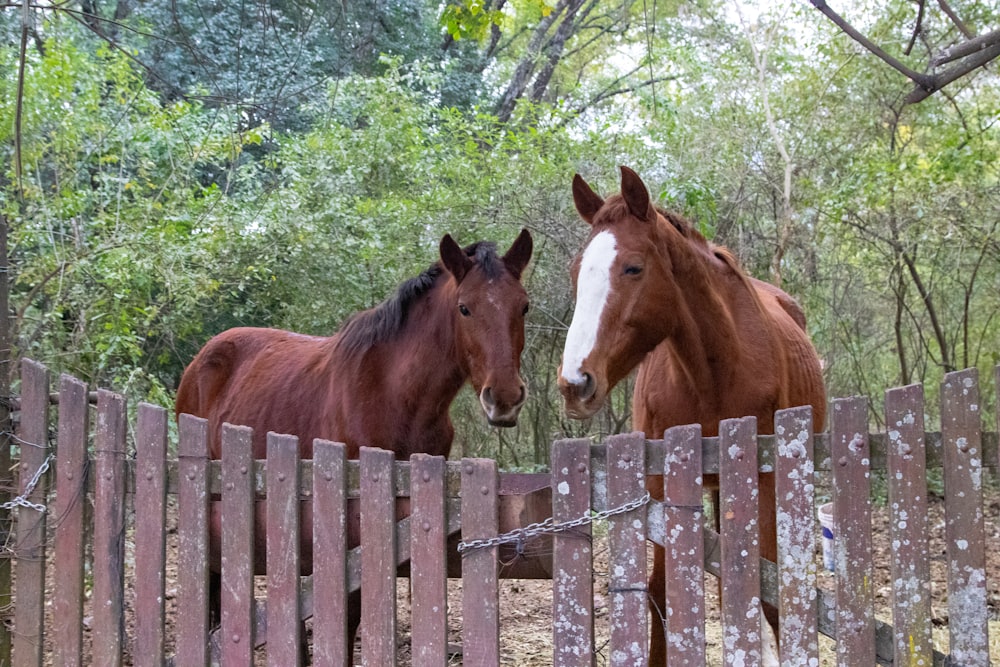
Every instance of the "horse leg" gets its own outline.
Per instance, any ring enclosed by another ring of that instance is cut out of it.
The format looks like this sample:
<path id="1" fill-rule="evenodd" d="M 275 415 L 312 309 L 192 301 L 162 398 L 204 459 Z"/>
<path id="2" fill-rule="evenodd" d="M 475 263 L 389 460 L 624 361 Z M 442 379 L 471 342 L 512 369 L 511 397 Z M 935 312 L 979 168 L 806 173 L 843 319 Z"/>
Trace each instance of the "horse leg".
<path id="1" fill-rule="evenodd" d="M 222 577 L 220 572 L 210 571 L 209 576 L 209 627 L 213 628 L 221 626 L 221 599 Z"/>
<path id="2" fill-rule="evenodd" d="M 347 663 L 348 667 L 353 667 L 354 649 L 361 619 L 361 589 L 349 593 L 347 605 L 348 612 L 347 625 Z"/>
<path id="3" fill-rule="evenodd" d="M 778 551 L 776 517 L 776 504 L 775 473 L 761 473 L 759 477 L 759 502 L 758 518 L 760 547 L 761 557 L 773 563 L 778 563 Z M 766 620 L 772 631 L 774 646 L 778 646 L 779 610 L 777 606 L 767 603 L 762 603 L 763 614 L 762 618 Z"/>
<path id="4" fill-rule="evenodd" d="M 653 568 L 648 584 L 648 589 L 647 593 L 651 617 L 650 624 L 649 665 L 660 667 L 666 664 L 666 657 L 667 653 L 665 636 L 666 630 L 666 606 L 665 549 L 655 544 L 653 550 L 654 557 Z"/>

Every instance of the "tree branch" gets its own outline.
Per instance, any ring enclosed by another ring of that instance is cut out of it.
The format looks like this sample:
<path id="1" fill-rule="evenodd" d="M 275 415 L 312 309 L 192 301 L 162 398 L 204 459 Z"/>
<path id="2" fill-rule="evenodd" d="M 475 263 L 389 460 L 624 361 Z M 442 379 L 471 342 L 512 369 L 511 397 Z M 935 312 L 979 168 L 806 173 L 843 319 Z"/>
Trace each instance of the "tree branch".
<path id="1" fill-rule="evenodd" d="M 978 37 L 974 37 L 955 45 L 941 50 L 931 61 L 932 66 L 936 66 L 957 60 L 976 53 L 1000 42 L 1000 29 Z"/>
<path id="2" fill-rule="evenodd" d="M 24 81 L 26 66 L 26 53 L 28 37 L 31 25 L 31 11 L 28 3 L 24 2 L 22 6 L 22 22 L 20 39 L 16 96 L 15 105 L 14 141 L 15 163 L 15 172 L 18 188 L 18 196 L 23 199 L 23 167 L 22 144 L 22 129 L 24 86 Z"/>
<path id="3" fill-rule="evenodd" d="M 558 27 L 553 37 L 545 49 L 545 61 L 541 70 L 535 78 L 529 98 L 533 103 L 541 100 L 546 90 L 557 65 L 563 56 L 566 42 L 577 29 L 578 24 L 585 20 L 587 16 L 597 4 L 596 0 L 589 0 L 588 2 L 574 3 L 563 21 Z"/>
<path id="4" fill-rule="evenodd" d="M 918 84 L 930 85 L 929 76 L 914 71 L 890 55 L 859 32 L 831 8 L 827 4 L 824 0 L 810 0 L 811 4 L 815 7 L 851 38 L 905 76 Z"/>
<path id="5" fill-rule="evenodd" d="M 827 5 L 824 0 L 810 0 L 810 3 L 855 41 L 915 83 L 915 87 L 903 101 L 903 106 L 918 103 L 954 81 L 987 64 L 1000 56 L 1000 30 L 978 37 L 971 37 L 966 41 L 942 51 L 931 60 L 930 67 L 961 59 L 961 63 L 952 68 L 937 74 L 918 73 L 891 56 L 864 36 Z M 945 0 L 939 0 L 939 5 L 964 34 L 970 35 L 968 28 L 963 24 Z M 920 4 L 922 14 L 924 4 L 922 0 Z M 921 30 L 919 24 L 915 31 Z"/>
<path id="6" fill-rule="evenodd" d="M 606 87 L 596 95 L 585 102 L 573 108 L 572 112 L 562 124 L 563 126 L 570 117 L 578 116 L 591 107 L 615 96 L 624 94 L 633 93 L 643 88 L 657 84 L 666 81 L 675 80 L 680 77 L 676 75 L 658 77 L 643 81 L 633 86 L 629 86 L 614 88 L 611 87 L 625 78 L 624 76 L 617 79 Z M 643 67 L 639 65 L 628 74 L 634 73 Z"/>
<path id="7" fill-rule="evenodd" d="M 548 16 L 543 17 L 539 23 L 529 41 L 526 52 L 518 64 L 505 92 L 493 110 L 501 122 L 506 122 L 510 118 L 517 100 L 522 96 L 534 71 L 537 64 L 537 60 L 543 49 L 548 31 L 556 22 L 570 4 L 570 0 L 560 0 L 557 5 Z"/>
<path id="8" fill-rule="evenodd" d="M 967 39 L 973 39 L 974 34 L 964 23 L 958 16 L 956 12 L 952 9 L 946 0 L 938 0 L 938 4 L 941 9 L 951 20 Z"/>
<path id="9" fill-rule="evenodd" d="M 904 105 L 917 103 L 925 99 L 938 90 L 976 69 L 984 66 L 1000 56 L 1000 40 L 993 45 L 967 57 L 962 63 L 942 73 L 929 77 L 929 81 L 924 84 L 918 82 L 916 87 L 904 100 Z"/>
<path id="10" fill-rule="evenodd" d="M 910 55 L 917 39 L 922 30 L 925 7 L 925 0 L 919 0 L 918 5 L 918 14 L 916 22 L 909 41 L 903 53 L 908 56 Z"/>

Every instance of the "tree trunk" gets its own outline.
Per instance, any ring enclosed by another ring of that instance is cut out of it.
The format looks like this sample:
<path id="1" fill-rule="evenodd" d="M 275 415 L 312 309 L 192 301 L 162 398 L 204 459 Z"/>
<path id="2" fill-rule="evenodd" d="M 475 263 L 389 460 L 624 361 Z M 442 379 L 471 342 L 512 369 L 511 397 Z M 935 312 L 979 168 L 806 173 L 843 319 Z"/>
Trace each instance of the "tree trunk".
<path id="1" fill-rule="evenodd" d="M 526 52 L 518 64 L 508 86 L 496 107 L 495 112 L 501 122 L 507 122 L 512 115 L 517 102 L 524 94 L 541 60 L 542 53 L 556 40 L 561 31 L 557 29 L 555 37 L 549 37 L 550 29 L 560 20 L 569 25 L 565 27 L 572 33 L 576 27 L 573 17 L 585 0 L 560 0 L 554 10 L 539 22 L 529 42 Z M 569 34 L 562 37 L 564 44 Z"/>

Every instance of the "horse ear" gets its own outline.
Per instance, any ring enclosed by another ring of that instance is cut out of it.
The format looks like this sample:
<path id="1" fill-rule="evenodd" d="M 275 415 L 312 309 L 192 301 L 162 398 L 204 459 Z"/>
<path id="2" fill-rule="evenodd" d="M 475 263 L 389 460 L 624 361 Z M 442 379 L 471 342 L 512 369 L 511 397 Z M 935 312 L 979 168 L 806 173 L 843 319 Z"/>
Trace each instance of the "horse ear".
<path id="1" fill-rule="evenodd" d="M 630 212 L 636 217 L 642 220 L 651 220 L 655 217 L 648 190 L 642 180 L 635 171 L 625 166 L 620 166 L 622 176 L 621 183 L 621 192 Z"/>
<path id="2" fill-rule="evenodd" d="M 452 274 L 457 282 L 461 282 L 467 272 L 473 264 L 472 260 L 468 258 L 463 250 L 453 239 L 448 233 L 442 239 L 440 243 L 439 250 L 442 263 L 447 270 Z"/>
<path id="3" fill-rule="evenodd" d="M 575 206 L 580 216 L 589 224 L 593 224 L 593 217 L 604 204 L 604 200 L 596 193 L 579 174 L 575 174 L 573 181 L 572 188 Z"/>
<path id="4" fill-rule="evenodd" d="M 531 257 L 533 249 L 533 240 L 530 233 L 527 229 L 523 229 L 503 258 L 503 262 L 512 275 L 519 279 L 523 270 L 528 263 Z"/>

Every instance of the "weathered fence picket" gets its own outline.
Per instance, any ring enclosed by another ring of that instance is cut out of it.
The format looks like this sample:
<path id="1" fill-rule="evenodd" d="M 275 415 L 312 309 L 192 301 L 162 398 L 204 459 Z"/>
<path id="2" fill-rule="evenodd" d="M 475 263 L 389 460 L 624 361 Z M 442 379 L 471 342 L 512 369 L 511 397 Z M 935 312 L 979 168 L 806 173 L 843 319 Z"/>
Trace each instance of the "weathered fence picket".
<path id="1" fill-rule="evenodd" d="M 701 426 L 693 425 L 672 428 L 665 433 L 664 496 L 662 523 L 665 529 L 665 571 L 673 573 L 665 582 L 660 582 L 666 589 L 665 623 L 667 635 L 668 663 L 671 667 L 705 665 L 704 541 L 701 534 L 703 523 Z"/>
<path id="2" fill-rule="evenodd" d="M 812 410 L 809 406 L 777 411 L 775 421 L 776 443 L 775 460 L 777 511 L 777 531 L 779 578 L 779 613 L 781 620 L 779 641 L 783 665 L 818 665 L 816 600 L 815 515 L 814 511 L 813 428 Z"/>
<path id="3" fill-rule="evenodd" d="M 890 538 L 894 554 L 891 565 L 894 641 L 894 654 L 899 664 L 931 666 L 933 659 L 933 649 L 931 628 L 930 567 L 928 539 L 928 522 L 926 469 L 924 441 L 924 404 L 922 387 L 917 384 L 887 391 L 885 397 L 885 414 L 888 438 L 887 465 L 888 497 L 891 508 L 905 508 L 905 516 L 890 522 Z"/>
<path id="4" fill-rule="evenodd" d="M 24 505 L 19 508 L 14 552 L 16 557 L 14 570 L 18 603 L 15 607 L 14 659 L 18 665 L 38 664 L 43 654 L 43 639 L 44 589 L 46 562 L 45 554 L 46 514 L 44 507 L 47 489 L 47 479 L 35 477 L 48 456 L 49 387 L 49 373 L 42 365 L 26 360 L 22 366 L 22 392 L 25 412 L 21 422 L 20 442 L 21 446 L 19 494 L 40 508 Z M 35 480 L 34 489 L 28 487 Z"/>
<path id="5" fill-rule="evenodd" d="M 497 545 L 470 550 L 462 559 L 462 624 L 463 658 L 471 664 L 492 665 L 499 664 L 499 603 Z M 495 461 L 483 459 L 467 459 L 462 462 L 461 493 L 463 501 L 462 512 L 462 538 L 466 541 L 492 538 L 499 532 L 499 504 L 496 496 L 500 485 Z"/>
<path id="6" fill-rule="evenodd" d="M 949 623 L 950 649 L 955 665 L 989 665 L 987 633 L 988 609 L 986 602 L 985 535 L 983 512 L 981 421 L 977 371 L 971 370 L 947 374 L 941 386 L 941 414 L 946 504 L 946 549 L 948 561 L 949 619 L 962 618 L 964 623 Z"/>
<path id="7" fill-rule="evenodd" d="M 756 418 L 748 418 L 724 420 L 719 426 L 720 466 L 720 535 L 722 539 L 722 584 L 723 662 L 728 665 L 762 664 L 760 586 L 757 494 L 758 482 Z"/>
<path id="8" fill-rule="evenodd" d="M 252 431 L 246 427 L 225 424 L 221 430 L 222 464 L 221 533 L 221 654 L 225 665 L 252 665 L 254 645 L 254 566 L 256 506 L 254 492 L 253 460 L 251 456 Z"/>
<path id="9" fill-rule="evenodd" d="M 362 622 L 361 629 L 362 647 L 365 664 L 390 666 L 396 664 L 396 606 L 395 601 L 396 553 L 395 492 L 393 485 L 392 465 L 394 460 L 393 452 L 361 447 L 361 493 L 364 500 L 361 507 L 361 527 L 362 591 L 371 591 L 371 596 L 362 596 Z"/>
<path id="10" fill-rule="evenodd" d="M 51 628 L 54 664 L 77 667 L 83 664 L 84 553 L 88 533 L 85 524 L 87 506 L 86 498 L 88 462 L 87 445 L 89 425 L 88 392 L 85 384 L 64 374 L 61 379 L 57 439 L 56 496 L 52 514 L 58 526 L 53 539 L 54 551 L 53 571 L 55 580 L 61 583 L 53 592 L 52 608 L 53 616 L 61 621 Z M 26 418 L 29 409 L 21 406 Z"/>
<path id="11" fill-rule="evenodd" d="M 448 651 L 447 576 L 462 576 L 462 648 L 464 664 L 501 664 L 498 561 L 509 556 L 513 571 L 553 573 L 553 664 L 592 665 L 599 650 L 612 665 L 642 665 L 647 659 L 646 540 L 664 545 L 668 572 L 665 608 L 651 630 L 666 633 L 670 666 L 706 664 L 704 571 L 718 572 L 722 579 L 723 660 L 728 665 L 761 660 L 761 599 L 773 601 L 780 609 L 782 665 L 812 664 L 818 659 L 817 629 L 836 636 L 837 664 L 989 664 L 987 577 L 983 504 L 983 471 L 1000 463 L 996 433 L 984 434 L 976 371 L 947 374 L 941 387 L 941 434 L 925 432 L 923 394 L 919 385 L 889 390 L 885 402 L 886 434 L 869 434 L 866 398 L 834 400 L 830 434 L 813 435 L 808 407 L 777 413 L 775 436 L 757 437 L 753 418 L 723 421 L 718 438 L 702 438 L 699 426 L 671 428 L 659 441 L 637 433 L 615 436 L 597 447 L 586 440 L 563 440 L 552 446 L 551 517 L 546 524 L 527 526 L 530 504 L 507 510 L 495 461 L 418 456 L 396 463 L 391 453 L 364 448 L 361 461 L 347 461 L 343 445 L 317 441 L 313 461 L 299 462 L 295 437 L 269 434 L 266 462 L 249 459 L 251 432 L 242 426 L 223 428 L 223 461 L 209 461 L 206 421 L 182 415 L 178 423 L 177 461 L 168 459 L 168 412 L 140 404 L 134 436 L 135 462 L 128 461 L 125 400 L 114 392 L 98 391 L 92 453 L 88 456 L 89 412 L 87 387 L 66 375 L 59 380 L 54 497 L 41 473 L 17 514 L 14 664 L 184 664 L 251 664 L 264 640 L 268 665 L 296 664 L 302 656 L 302 618 L 313 616 L 313 664 L 345 665 L 355 648 L 347 642 L 347 616 L 361 613 L 361 664 L 390 665 L 397 660 L 396 576 L 411 576 L 411 664 L 444 665 Z M 927 470 L 937 465 L 944 471 L 950 659 L 933 647 L 929 580 Z M 49 455 L 49 373 L 39 364 L 24 362 L 21 380 L 19 489 L 26 492 Z M 871 470 L 887 471 L 891 542 L 891 626 L 874 619 Z M 834 508 L 836 595 L 818 592 L 813 475 L 817 469 L 830 470 Z M 759 560 L 756 499 L 761 465 L 777 473 L 778 564 Z M 596 645 L 594 548 L 591 521 L 608 519 L 607 645 Z M 720 534 L 704 528 L 701 476 L 720 473 Z M 221 629 L 209 641 L 209 562 L 221 563 Z M 168 501 L 176 495 L 176 582 L 166 574 Z M 85 556 L 88 544 L 93 583 L 90 634 L 84 632 Z M 266 599 L 255 599 L 254 563 L 267 556 Z M 55 622 L 45 624 L 45 566 L 50 563 L 51 607 Z M 134 570 L 126 581 L 125 540 L 133 536 Z M 530 547 L 551 538 L 552 553 L 537 556 Z M 167 615 L 165 595 L 175 587 L 174 613 Z M 212 523 L 221 528 L 220 544 L 209 543 Z M 459 530 L 466 546 L 456 558 L 454 538 Z M 312 562 L 312 575 L 300 577 L 300 564 Z M 298 550 L 310 530 L 312 551 Z M 134 621 L 127 636 L 122 622 L 127 612 Z M 266 520 L 266 540 L 253 539 Z M 134 532 L 125 521 L 134 512 Z"/>
<path id="12" fill-rule="evenodd" d="M 445 553 L 447 536 L 445 472 L 446 464 L 444 457 L 416 454 L 411 459 L 411 570 L 412 591 L 411 618 L 412 660 L 415 667 L 426 665 L 442 665 L 447 663 L 447 589 L 447 571 Z"/>
<path id="13" fill-rule="evenodd" d="M 342 444 L 316 440 L 314 444 L 312 528 L 314 543 L 326 546 L 313 550 L 314 612 L 313 635 L 313 654 L 316 664 L 343 666 L 348 664 L 350 648 L 347 640 L 348 616 L 347 541 L 343 536 L 347 534 L 347 493 L 346 447 Z"/>
<path id="14" fill-rule="evenodd" d="M 553 626 L 560 628 L 553 641 L 553 662 L 554 666 L 590 665 L 593 642 L 592 583 L 592 554 L 590 525 L 584 525 L 557 533 L 553 539 L 553 561 L 562 565 L 553 572 Z M 555 443 L 552 454 L 553 496 L 553 520 L 558 523 L 570 522 L 587 515 L 590 510 L 590 442 L 586 440 L 563 440 Z"/>
<path id="15" fill-rule="evenodd" d="M 137 667 L 163 665 L 166 658 L 164 651 L 165 639 L 165 597 L 163 593 L 166 589 L 167 483 L 167 412 L 162 408 L 142 403 L 138 410 L 135 448 L 136 452 L 135 503 L 143 508 L 143 519 L 135 523 L 135 631 L 133 663 Z"/>
<path id="16" fill-rule="evenodd" d="M 210 575 L 207 555 L 209 546 L 209 470 L 206 420 L 188 415 L 181 415 L 178 421 L 178 515 L 177 526 L 178 546 L 177 563 L 178 567 L 177 596 L 183 603 L 183 613 L 176 616 L 177 644 L 176 663 L 180 665 L 205 665 L 208 661 L 208 637 L 210 626 L 208 595 Z"/>
<path id="17" fill-rule="evenodd" d="M 609 664 L 615 666 L 631 666 L 642 667 L 648 663 L 648 632 L 646 546 L 646 512 L 644 505 L 634 510 L 610 517 L 608 534 L 610 558 L 608 584 L 610 615 Z M 620 507 L 644 497 L 645 492 L 645 437 L 641 432 L 610 437 L 607 442 L 608 468 L 615 471 L 607 480 L 608 506 Z"/>
<path id="18" fill-rule="evenodd" d="M 873 569 L 871 551 L 870 452 L 868 438 L 868 407 L 866 398 L 834 399 L 831 417 L 831 455 L 833 462 L 835 561 L 837 580 L 836 613 L 837 657 L 840 665 L 875 665 Z"/>
<path id="19" fill-rule="evenodd" d="M 125 495 L 126 409 L 124 397 L 106 390 L 98 390 L 96 431 L 94 441 L 95 476 L 94 507 L 94 553 L 106 554 L 106 558 L 93 559 L 93 643 L 94 663 L 114 667 L 122 664 L 124 645 L 124 549 L 125 530 L 124 521 Z"/>
<path id="20" fill-rule="evenodd" d="M 268 664 L 277 667 L 300 664 L 301 657 L 300 585 L 300 548 L 299 492 L 300 488 L 299 444 L 298 437 L 269 433 L 267 439 L 267 466 L 269 473 L 267 477 L 267 563 L 268 633 L 284 638 L 281 642 L 269 643 L 267 654 Z"/>

